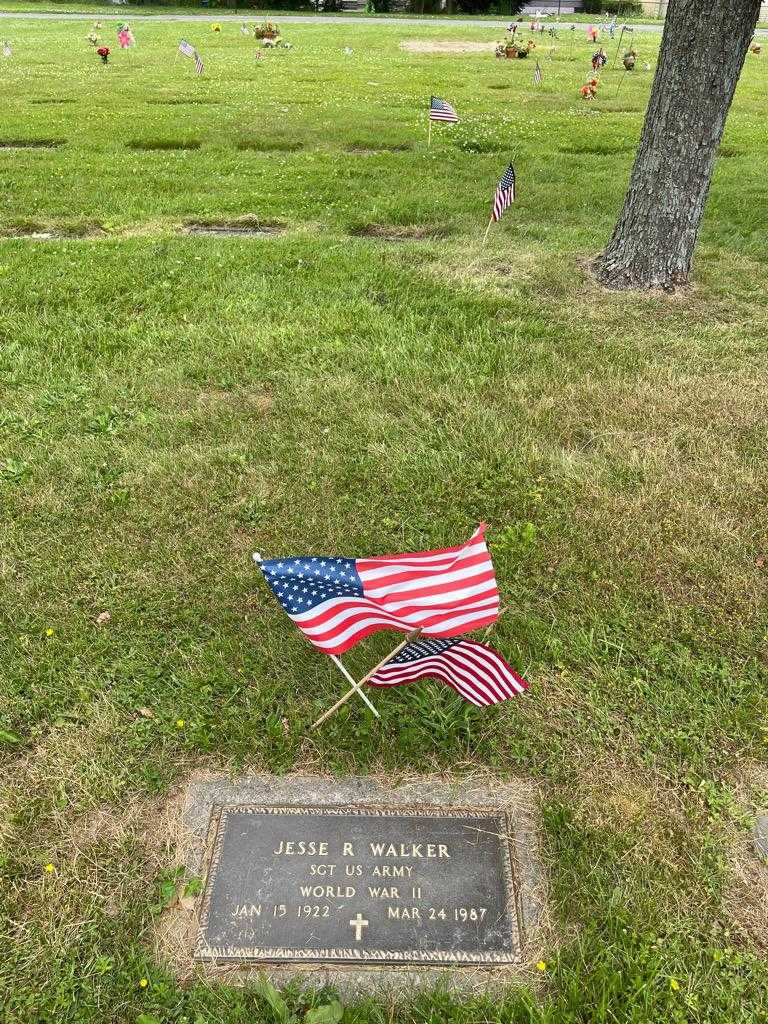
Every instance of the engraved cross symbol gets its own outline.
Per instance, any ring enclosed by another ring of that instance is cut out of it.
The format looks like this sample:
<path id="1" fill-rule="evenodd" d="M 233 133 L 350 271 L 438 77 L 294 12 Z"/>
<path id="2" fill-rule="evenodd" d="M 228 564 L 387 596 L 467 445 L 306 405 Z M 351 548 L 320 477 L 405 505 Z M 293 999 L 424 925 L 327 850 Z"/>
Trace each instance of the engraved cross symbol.
<path id="1" fill-rule="evenodd" d="M 349 920 L 349 925 L 355 929 L 355 941 L 361 941 L 362 937 L 362 929 L 368 926 L 369 922 L 363 918 L 361 913 L 359 911 L 355 919 Z"/>

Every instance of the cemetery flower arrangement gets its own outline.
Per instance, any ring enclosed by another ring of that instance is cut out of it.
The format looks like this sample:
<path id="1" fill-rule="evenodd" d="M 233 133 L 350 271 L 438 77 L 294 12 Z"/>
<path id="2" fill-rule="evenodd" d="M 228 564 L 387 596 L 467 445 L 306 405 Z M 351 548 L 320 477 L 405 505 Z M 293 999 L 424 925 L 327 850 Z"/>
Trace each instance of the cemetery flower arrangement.
<path id="1" fill-rule="evenodd" d="M 121 48 L 126 49 L 131 47 L 135 41 L 134 37 L 129 25 L 126 23 L 120 27 L 117 38 Z"/>
<path id="2" fill-rule="evenodd" d="M 634 70 L 637 57 L 635 50 L 630 50 L 623 56 L 623 66 L 628 71 Z"/>
<path id="3" fill-rule="evenodd" d="M 271 20 L 267 20 L 260 25 L 254 28 L 254 36 L 258 39 L 264 41 L 268 39 L 275 42 L 279 41 L 280 37 L 280 32 L 277 24 Z"/>
<path id="4" fill-rule="evenodd" d="M 527 57 L 530 50 L 535 49 L 536 44 L 531 38 L 527 43 L 523 43 L 522 39 L 513 36 L 507 38 L 503 44 L 501 42 L 496 49 L 496 55 L 500 57 L 504 56 L 510 59 L 515 58 L 523 58 Z"/>
<path id="5" fill-rule="evenodd" d="M 597 91 L 599 84 L 599 79 L 595 77 L 590 79 L 585 85 L 581 87 L 580 92 L 581 96 L 586 100 L 591 100 L 597 95 Z"/>
<path id="6" fill-rule="evenodd" d="M 110 52 L 109 47 L 103 46 L 98 48 L 96 52 L 101 59 L 103 64 L 107 65 Z"/>
<path id="7" fill-rule="evenodd" d="M 213 23 L 211 26 L 211 30 L 216 33 L 220 33 L 221 31 L 221 25 L 218 23 Z"/>

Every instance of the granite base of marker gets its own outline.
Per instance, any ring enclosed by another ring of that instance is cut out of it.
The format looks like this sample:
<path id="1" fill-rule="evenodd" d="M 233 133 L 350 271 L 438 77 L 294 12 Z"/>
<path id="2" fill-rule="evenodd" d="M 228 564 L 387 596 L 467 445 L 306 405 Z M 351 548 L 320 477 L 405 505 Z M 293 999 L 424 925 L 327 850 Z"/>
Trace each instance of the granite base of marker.
<path id="1" fill-rule="evenodd" d="M 183 980 L 197 976 L 232 985 L 243 984 L 264 972 L 278 985 L 298 977 L 313 987 L 332 985 L 345 994 L 406 991 L 438 985 L 466 993 L 478 993 L 513 983 L 541 957 L 544 926 L 545 882 L 538 851 L 534 790 L 529 784 L 503 782 L 487 776 L 457 782 L 435 777 L 413 777 L 394 787 L 379 779 L 359 777 L 335 779 L 312 776 L 253 776 L 245 778 L 197 777 L 187 783 L 177 825 L 176 849 L 187 875 L 203 879 L 203 891 L 194 900 L 186 898 L 162 916 L 158 936 L 158 954 Z M 287 851 L 278 868 L 290 874 L 276 883 L 272 866 L 265 870 L 266 887 L 253 881 L 248 855 L 260 845 L 271 853 Z M 414 925 L 393 921 L 386 936 L 384 907 L 370 903 L 369 894 L 385 891 L 398 893 L 388 915 L 413 914 L 412 903 L 421 907 L 423 931 L 407 932 Z M 509 848 L 511 871 L 490 859 L 487 886 L 465 849 L 452 846 L 462 829 L 477 842 L 477 861 Z M 307 893 L 297 904 L 267 891 L 274 884 Z M 342 940 L 323 942 L 323 930 L 332 924 L 321 919 L 329 907 Z M 454 935 L 457 948 L 435 953 L 428 938 Z M 304 933 L 308 949 L 279 949 L 264 935 L 277 935 L 295 947 Z M 506 884 L 495 877 L 503 874 L 510 893 L 506 918 L 497 905 Z M 299 871 L 318 888 L 299 886 L 293 873 Z M 351 841 L 333 843 L 323 848 L 321 839 L 343 835 Z M 310 878 L 309 872 L 330 870 L 335 862 L 336 875 Z M 403 935 L 419 936 L 412 948 L 403 949 Z M 251 896 L 238 895 L 245 879 L 250 880 Z M 355 871 L 384 877 L 354 877 Z M 357 905 L 363 890 L 367 902 Z M 356 888 L 358 896 L 344 900 Z"/>

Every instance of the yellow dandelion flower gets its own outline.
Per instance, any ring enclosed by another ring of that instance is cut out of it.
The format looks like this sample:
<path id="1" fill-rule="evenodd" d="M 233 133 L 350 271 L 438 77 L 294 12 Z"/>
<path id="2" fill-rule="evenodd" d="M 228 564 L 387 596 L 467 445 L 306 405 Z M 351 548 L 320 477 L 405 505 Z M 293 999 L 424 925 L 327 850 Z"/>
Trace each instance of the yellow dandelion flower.
<path id="1" fill-rule="evenodd" d="M 147 987 L 149 983 L 147 978 L 146 977 L 142 977 L 139 982 L 139 986 L 142 988 L 146 988 Z"/>
<path id="2" fill-rule="evenodd" d="M 176 726 L 179 730 L 180 729 L 184 728 L 185 724 L 185 720 L 180 718 L 176 720 Z"/>
<path id="3" fill-rule="evenodd" d="M 548 964 L 544 961 L 539 961 L 536 965 L 536 966 L 539 971 L 546 971 Z"/>
<path id="4" fill-rule="evenodd" d="M 49 874 L 50 874 L 54 873 L 55 869 L 55 867 L 53 863 L 47 863 L 44 868 L 45 872 Z"/>
<path id="5" fill-rule="evenodd" d="M 677 991 L 681 988 L 679 982 L 674 978 L 670 978 L 670 987 L 673 991 Z"/>
<path id="6" fill-rule="evenodd" d="M 53 628 L 48 628 L 46 629 L 45 634 L 47 637 L 51 637 L 55 634 Z"/>

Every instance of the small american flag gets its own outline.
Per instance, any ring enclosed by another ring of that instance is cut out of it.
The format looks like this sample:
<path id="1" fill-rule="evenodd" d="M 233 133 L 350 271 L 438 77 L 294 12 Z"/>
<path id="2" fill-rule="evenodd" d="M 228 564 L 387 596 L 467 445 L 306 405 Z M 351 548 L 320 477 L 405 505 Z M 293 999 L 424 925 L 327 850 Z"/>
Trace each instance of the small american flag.
<path id="1" fill-rule="evenodd" d="M 10 58 L 12 55 L 12 48 L 10 42 L 6 41 L 3 45 L 2 53 L 5 58 Z"/>
<path id="2" fill-rule="evenodd" d="M 441 679 L 467 700 L 479 707 L 487 707 L 524 692 L 529 686 L 493 648 L 472 640 L 460 639 L 426 639 L 412 642 L 376 672 L 369 681 L 370 685 L 382 687 L 401 685 L 431 676 Z"/>
<path id="3" fill-rule="evenodd" d="M 195 49 L 194 56 L 195 68 L 198 75 L 203 73 L 204 67 L 201 57 Z"/>
<path id="4" fill-rule="evenodd" d="M 248 26 L 244 23 L 243 23 L 240 28 L 241 34 L 246 35 L 246 36 L 250 34 L 249 31 Z"/>
<path id="5" fill-rule="evenodd" d="M 179 44 L 178 50 L 182 55 L 187 57 L 192 58 L 196 55 L 196 50 L 190 43 L 185 40 L 181 40 Z"/>
<path id="6" fill-rule="evenodd" d="M 435 121 L 442 121 L 452 123 L 458 123 L 459 119 L 453 107 L 445 101 L 433 95 L 430 102 L 429 119 Z"/>
<path id="7" fill-rule="evenodd" d="M 260 561 L 263 577 L 287 614 L 312 644 L 329 654 L 342 654 L 366 636 L 383 628 L 410 632 L 419 627 L 426 636 L 450 637 L 464 634 L 495 622 L 499 613 L 499 595 L 492 563 L 484 538 L 485 527 L 481 524 L 465 544 L 445 549 L 355 559 L 329 556 L 295 557 Z"/>
<path id="8" fill-rule="evenodd" d="M 516 181 L 515 172 L 511 162 L 501 179 L 496 190 L 493 201 L 491 217 L 492 221 L 498 221 L 504 211 L 515 199 L 515 191 Z"/>
<path id="9" fill-rule="evenodd" d="M 542 70 L 537 59 L 536 63 L 533 78 L 533 83 L 538 86 L 542 84 L 543 78 Z"/>

